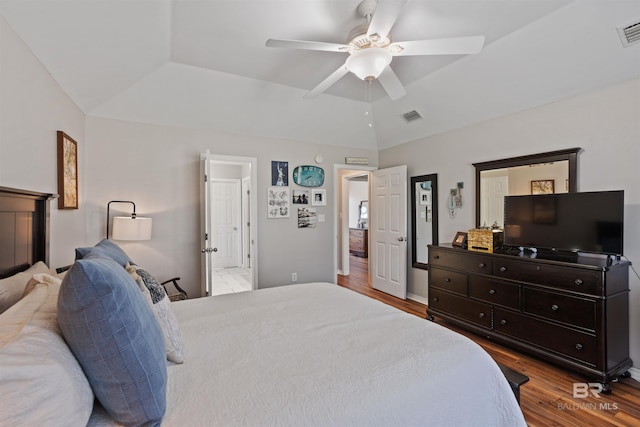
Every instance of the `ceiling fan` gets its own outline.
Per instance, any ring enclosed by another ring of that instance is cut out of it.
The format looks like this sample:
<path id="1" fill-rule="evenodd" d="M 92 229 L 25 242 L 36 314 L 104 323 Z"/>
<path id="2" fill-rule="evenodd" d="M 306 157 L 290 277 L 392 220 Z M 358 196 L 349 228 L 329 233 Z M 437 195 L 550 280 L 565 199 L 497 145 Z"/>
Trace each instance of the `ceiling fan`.
<path id="1" fill-rule="evenodd" d="M 308 41 L 268 39 L 266 43 L 266 47 L 273 47 L 348 53 L 349 56 L 344 64 L 304 96 L 304 98 L 313 98 L 321 94 L 349 72 L 353 73 L 359 78 L 370 83 L 377 78 L 393 101 L 407 94 L 404 87 L 389 65 L 395 56 L 463 54 L 479 53 L 484 44 L 484 36 L 475 36 L 396 42 L 391 41 L 390 31 L 407 0 L 364 0 L 358 5 L 357 12 L 366 19 L 366 23 L 359 25 L 349 33 L 346 44 L 342 44 Z"/>

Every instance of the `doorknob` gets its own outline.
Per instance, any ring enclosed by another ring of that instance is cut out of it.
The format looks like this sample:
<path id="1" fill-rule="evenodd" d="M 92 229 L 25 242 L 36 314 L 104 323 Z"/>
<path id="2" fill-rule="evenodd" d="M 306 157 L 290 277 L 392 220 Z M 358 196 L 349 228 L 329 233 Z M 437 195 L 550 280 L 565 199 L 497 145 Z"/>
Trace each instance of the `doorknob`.
<path id="1" fill-rule="evenodd" d="M 201 250 L 202 253 L 207 253 L 216 252 L 219 250 L 216 248 L 206 248 Z"/>
<path id="2" fill-rule="evenodd" d="M 397 240 L 401 242 L 405 240 L 405 238 L 403 237 L 398 237 L 398 239 Z"/>

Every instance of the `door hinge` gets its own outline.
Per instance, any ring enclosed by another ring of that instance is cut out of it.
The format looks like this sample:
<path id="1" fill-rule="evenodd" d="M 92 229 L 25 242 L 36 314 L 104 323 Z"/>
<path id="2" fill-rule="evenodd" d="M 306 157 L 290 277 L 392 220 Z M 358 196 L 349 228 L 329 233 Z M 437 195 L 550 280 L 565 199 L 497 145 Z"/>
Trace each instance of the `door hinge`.
<path id="1" fill-rule="evenodd" d="M 204 182 L 208 182 L 208 178 L 206 174 L 204 176 Z"/>
<path id="2" fill-rule="evenodd" d="M 204 236 L 204 240 L 207 241 L 208 241 L 208 233 L 205 233 Z"/>

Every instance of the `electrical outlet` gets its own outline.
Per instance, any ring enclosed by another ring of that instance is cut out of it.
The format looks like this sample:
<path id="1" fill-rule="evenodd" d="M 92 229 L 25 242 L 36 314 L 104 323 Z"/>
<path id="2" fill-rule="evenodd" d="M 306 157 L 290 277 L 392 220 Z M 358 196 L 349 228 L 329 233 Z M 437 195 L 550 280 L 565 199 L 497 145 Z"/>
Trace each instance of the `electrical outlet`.
<path id="1" fill-rule="evenodd" d="M 298 281 L 297 280 L 297 274 L 298 273 L 294 272 L 291 277 L 292 278 L 292 282 Z"/>

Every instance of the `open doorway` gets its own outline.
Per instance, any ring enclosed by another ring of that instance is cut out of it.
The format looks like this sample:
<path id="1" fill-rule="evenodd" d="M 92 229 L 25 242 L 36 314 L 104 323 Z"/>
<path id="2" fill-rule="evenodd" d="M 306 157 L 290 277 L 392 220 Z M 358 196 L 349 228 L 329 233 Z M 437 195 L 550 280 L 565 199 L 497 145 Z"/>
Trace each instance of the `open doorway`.
<path id="1" fill-rule="evenodd" d="M 336 193 L 338 202 L 336 206 L 336 237 L 337 235 L 335 270 L 338 275 L 349 276 L 351 272 L 351 266 L 355 262 L 358 267 L 359 277 L 363 275 L 368 284 L 369 277 L 368 254 L 369 250 L 368 233 L 369 214 L 368 209 L 369 193 L 369 172 L 376 169 L 371 167 L 358 167 L 343 165 L 336 165 L 335 172 Z"/>
<path id="2" fill-rule="evenodd" d="M 255 183 L 256 175 L 254 158 L 214 155 L 207 153 L 202 155 L 203 178 L 202 205 L 203 272 L 205 287 L 204 295 L 217 295 L 251 290 L 256 289 L 257 265 L 256 241 L 257 233 L 257 221 L 255 215 L 256 198 L 251 190 Z"/>

